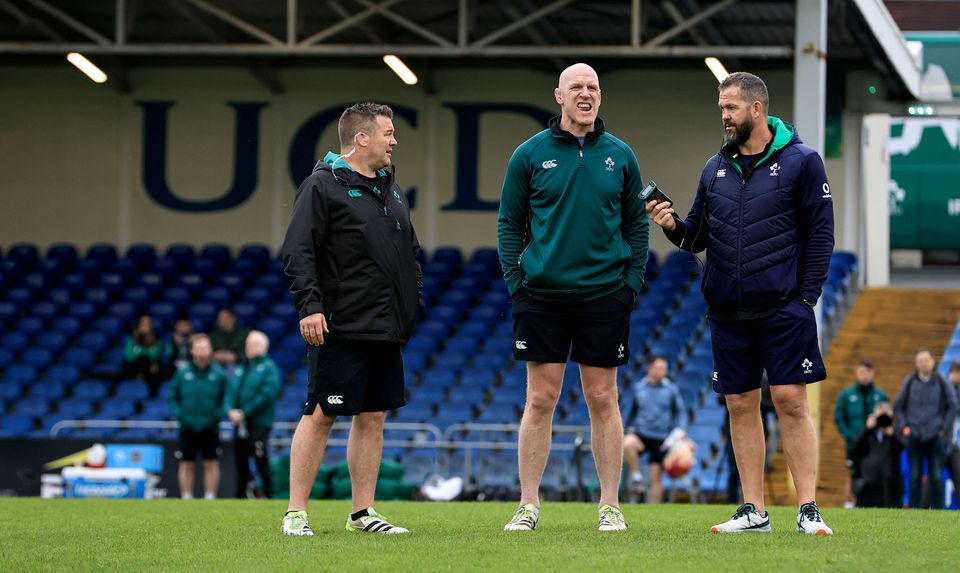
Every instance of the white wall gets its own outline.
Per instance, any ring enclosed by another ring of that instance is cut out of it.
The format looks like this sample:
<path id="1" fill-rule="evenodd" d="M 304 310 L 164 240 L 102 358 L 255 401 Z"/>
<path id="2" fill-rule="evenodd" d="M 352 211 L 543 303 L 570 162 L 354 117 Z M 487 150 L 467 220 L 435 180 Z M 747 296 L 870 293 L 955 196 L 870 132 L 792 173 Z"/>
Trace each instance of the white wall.
<path id="1" fill-rule="evenodd" d="M 0 99 L 0 248 L 22 240 L 45 246 L 62 240 L 78 244 L 151 242 L 161 247 L 174 242 L 244 244 L 256 241 L 279 246 L 295 192 L 286 163 L 294 132 L 312 115 L 332 105 L 366 99 L 399 103 L 418 110 L 417 128 L 395 119 L 399 144 L 394 155 L 400 185 L 419 188 L 414 221 L 427 248 L 451 243 L 467 249 L 496 244 L 496 213 L 440 210 L 454 198 L 457 145 L 456 117 L 445 103 L 498 103 L 535 105 L 553 113 L 555 74 L 514 70 L 468 69 L 435 72 L 435 95 L 401 85 L 389 71 L 353 71 L 341 68 L 284 70 L 281 74 L 288 92 L 272 96 L 242 68 L 188 68 L 134 69 L 129 74 L 134 93 L 123 95 L 91 83 L 64 63 L 63 67 L 6 66 Z M 601 114 L 610 132 L 632 145 L 639 158 L 643 179 L 655 178 L 684 212 L 690 206 L 703 162 L 719 148 L 721 135 L 715 81 L 707 71 L 644 70 L 639 63 L 636 69 L 603 75 Z M 231 182 L 234 140 L 233 111 L 226 102 L 268 102 L 260 112 L 259 175 L 255 192 L 246 202 L 230 210 L 207 214 L 173 211 L 154 202 L 142 185 L 143 112 L 137 101 L 175 101 L 169 112 L 167 179 L 175 194 L 186 199 L 209 199 L 223 194 Z M 479 198 L 496 201 L 506 162 L 516 146 L 541 128 L 533 119 L 515 114 L 485 114 L 480 124 L 478 170 Z M 792 79 L 787 73 L 765 75 L 771 94 L 771 113 L 791 121 Z M 337 147 L 335 124 L 323 133 L 316 147 L 316 158 Z M 840 162 L 827 162 L 835 195 L 841 196 L 843 180 Z M 658 230 L 652 231 L 652 246 L 662 257 L 672 249 Z"/>

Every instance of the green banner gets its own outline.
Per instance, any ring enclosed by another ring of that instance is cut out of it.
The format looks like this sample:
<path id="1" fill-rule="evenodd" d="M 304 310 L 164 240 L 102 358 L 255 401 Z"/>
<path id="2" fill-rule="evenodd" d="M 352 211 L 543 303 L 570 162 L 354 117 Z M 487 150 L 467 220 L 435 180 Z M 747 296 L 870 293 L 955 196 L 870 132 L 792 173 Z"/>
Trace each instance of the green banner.
<path id="1" fill-rule="evenodd" d="M 960 250 L 960 136 L 960 121 L 956 118 L 938 118 L 892 118 L 888 149 L 891 165 L 890 196 L 890 248 L 895 249 L 931 249 Z"/>

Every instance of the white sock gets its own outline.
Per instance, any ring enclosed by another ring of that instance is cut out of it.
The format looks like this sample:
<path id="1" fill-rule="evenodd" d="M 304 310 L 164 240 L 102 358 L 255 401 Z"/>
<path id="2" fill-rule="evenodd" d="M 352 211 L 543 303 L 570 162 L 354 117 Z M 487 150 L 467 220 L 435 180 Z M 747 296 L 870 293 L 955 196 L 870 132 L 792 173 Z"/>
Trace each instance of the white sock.
<path id="1" fill-rule="evenodd" d="M 191 493 L 182 493 L 181 496 L 181 500 L 190 500 L 194 499 L 193 494 Z"/>
<path id="2" fill-rule="evenodd" d="M 631 479 L 634 481 L 642 481 L 643 477 L 641 472 L 636 472 L 631 475 Z"/>
<path id="3" fill-rule="evenodd" d="M 216 494 L 214 493 L 205 493 L 204 498 L 204 500 L 215 500 L 216 498 Z"/>

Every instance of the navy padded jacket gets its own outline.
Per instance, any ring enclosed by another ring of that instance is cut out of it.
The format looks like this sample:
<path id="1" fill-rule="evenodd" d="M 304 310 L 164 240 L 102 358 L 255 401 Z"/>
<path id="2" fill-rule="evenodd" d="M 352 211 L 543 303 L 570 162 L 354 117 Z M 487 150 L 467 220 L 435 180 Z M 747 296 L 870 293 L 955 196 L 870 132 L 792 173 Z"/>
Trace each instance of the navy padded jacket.
<path id="1" fill-rule="evenodd" d="M 701 287 L 713 318 L 737 318 L 763 315 L 799 298 L 814 303 L 821 294 L 827 276 L 834 243 L 834 221 L 830 189 L 821 157 L 811 148 L 803 144 L 793 126 L 774 117 L 768 117 L 768 124 L 774 137 L 756 162 L 746 168 L 738 159 L 738 147 L 729 144 L 707 161 L 700 178 L 695 200 L 685 220 L 666 236 L 682 250 L 694 252 L 708 251 Z"/>

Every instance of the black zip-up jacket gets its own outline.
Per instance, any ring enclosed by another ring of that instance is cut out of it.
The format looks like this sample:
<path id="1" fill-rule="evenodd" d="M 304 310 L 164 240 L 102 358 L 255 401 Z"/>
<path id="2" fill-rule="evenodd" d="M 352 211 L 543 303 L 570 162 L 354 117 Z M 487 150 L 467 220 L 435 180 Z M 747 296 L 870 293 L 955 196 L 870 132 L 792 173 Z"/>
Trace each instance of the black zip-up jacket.
<path id="1" fill-rule="evenodd" d="M 422 292 L 422 271 L 417 258 L 420 248 L 402 191 L 395 182 L 393 172 L 378 171 L 378 183 L 374 184 L 354 171 L 336 155 L 329 153 L 324 161 L 320 161 L 299 188 L 281 254 L 290 290 L 301 319 L 314 313 L 325 313 L 331 339 L 407 342 L 413 329 Z M 336 163 L 336 177 L 332 165 Z"/>

